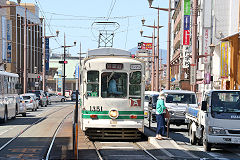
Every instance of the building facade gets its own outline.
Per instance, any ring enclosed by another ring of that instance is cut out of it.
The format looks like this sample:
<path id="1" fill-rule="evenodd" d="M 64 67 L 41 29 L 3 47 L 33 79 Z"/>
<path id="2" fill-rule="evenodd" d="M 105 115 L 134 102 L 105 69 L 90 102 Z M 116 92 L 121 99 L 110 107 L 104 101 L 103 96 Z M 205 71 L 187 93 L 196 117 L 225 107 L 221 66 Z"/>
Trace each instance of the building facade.
<path id="1" fill-rule="evenodd" d="M 198 0 L 197 44 L 197 57 L 196 61 L 197 65 L 197 72 L 195 77 L 197 86 L 197 92 L 199 97 L 201 97 L 201 93 L 205 90 L 212 89 L 240 89 L 240 82 L 239 69 L 240 65 L 239 52 L 239 18 L 240 20 L 239 0 Z M 179 85 L 180 89 L 186 89 L 190 90 L 190 84 L 189 75 L 191 75 L 189 66 L 192 62 L 191 58 L 192 48 L 191 40 L 192 36 L 191 33 L 193 24 L 192 23 L 192 6 L 193 0 L 174 0 L 171 6 L 175 8 L 175 10 L 172 15 L 172 37 L 171 70 L 171 78 L 175 81 L 171 82 L 173 88 Z"/>
<path id="2" fill-rule="evenodd" d="M 49 75 L 47 79 L 47 87 L 48 91 L 53 91 L 62 93 L 63 79 L 63 64 L 61 64 L 58 62 L 63 60 L 63 55 L 57 54 L 51 56 L 49 62 L 49 66 L 50 70 Z M 79 64 L 80 60 L 79 57 L 73 57 L 70 55 L 66 55 L 65 61 L 66 59 L 67 63 L 68 64 L 65 64 L 66 71 L 65 76 L 66 74 L 65 83 L 65 90 L 76 90 L 76 86 L 75 69 L 76 65 Z M 82 54 L 84 54 L 83 52 Z"/>
<path id="3" fill-rule="evenodd" d="M 37 6 L 33 4 L 21 3 L 20 6 L 10 7 L 7 8 L 7 40 L 6 66 L 6 72 L 18 73 L 20 78 L 20 83 L 23 84 L 24 56 L 24 36 L 28 37 L 27 38 L 27 81 L 28 83 L 27 90 L 42 89 L 41 82 L 40 78 L 38 77 L 42 75 L 42 61 L 43 47 L 42 42 L 43 44 L 42 31 L 42 21 L 39 17 L 39 10 Z M 7 1 L 7 5 L 17 5 L 15 2 Z M 24 30 L 25 18 L 27 19 L 27 31 Z"/>

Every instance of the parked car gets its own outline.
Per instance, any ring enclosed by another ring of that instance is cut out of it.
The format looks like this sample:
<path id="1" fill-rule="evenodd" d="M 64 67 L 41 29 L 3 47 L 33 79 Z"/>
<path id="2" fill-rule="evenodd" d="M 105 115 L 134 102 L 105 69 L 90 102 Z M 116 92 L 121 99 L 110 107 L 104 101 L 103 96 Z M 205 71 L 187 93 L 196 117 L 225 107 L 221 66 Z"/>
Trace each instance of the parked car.
<path id="1" fill-rule="evenodd" d="M 20 96 L 19 95 L 16 99 L 18 106 L 17 110 L 17 114 L 22 114 L 23 117 L 26 117 L 26 113 L 27 109 L 26 104 L 24 101 L 24 99 Z"/>
<path id="2" fill-rule="evenodd" d="M 51 103 L 51 99 L 48 92 L 44 92 L 45 96 L 46 94 L 47 101 L 47 105 L 50 105 Z"/>
<path id="3" fill-rule="evenodd" d="M 155 91 L 145 91 L 144 95 L 145 93 L 144 107 L 144 117 L 148 117 L 149 111 L 148 112 L 149 108 L 148 110 L 149 106 L 150 98 L 152 95 L 159 95 L 159 92 Z"/>
<path id="4" fill-rule="evenodd" d="M 27 92 L 36 94 L 37 98 L 39 101 L 39 106 L 40 104 L 43 108 L 43 106 L 47 107 L 47 98 L 43 91 L 41 90 L 31 90 Z"/>
<path id="5" fill-rule="evenodd" d="M 148 111 L 148 116 L 147 116 L 149 120 L 151 116 L 152 118 L 151 120 L 154 122 L 156 122 L 156 106 L 159 94 L 159 93 L 155 94 L 150 94 L 149 96 Z M 151 115 L 150 114 L 151 112 Z"/>
<path id="6" fill-rule="evenodd" d="M 22 99 L 26 105 L 27 110 L 29 110 L 36 111 L 37 109 L 37 101 L 36 103 L 37 99 L 35 99 L 35 95 L 31 93 L 25 93 L 27 94 L 22 94 L 20 95 L 20 99 Z"/>
<path id="7" fill-rule="evenodd" d="M 66 101 L 66 98 L 63 96 L 53 93 L 49 93 L 50 100 L 53 102 L 53 101 L 56 102 L 61 102 L 59 101 L 63 102 Z"/>
<path id="8" fill-rule="evenodd" d="M 76 91 L 73 91 L 71 97 L 71 101 L 75 101 L 76 99 Z M 80 100 L 80 95 L 78 95 L 78 100 Z"/>

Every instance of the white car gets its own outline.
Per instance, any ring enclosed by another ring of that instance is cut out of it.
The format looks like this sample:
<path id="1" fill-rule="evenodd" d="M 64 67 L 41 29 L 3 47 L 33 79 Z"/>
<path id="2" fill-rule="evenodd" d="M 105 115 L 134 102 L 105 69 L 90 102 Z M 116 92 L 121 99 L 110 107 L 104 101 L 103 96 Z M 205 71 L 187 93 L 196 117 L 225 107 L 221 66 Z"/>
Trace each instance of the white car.
<path id="1" fill-rule="evenodd" d="M 63 102 L 67 100 L 66 99 L 64 96 L 58 95 L 54 93 L 49 93 L 49 95 L 51 102 L 55 101 L 56 102 L 61 102 L 59 101 Z"/>
<path id="2" fill-rule="evenodd" d="M 37 99 L 34 98 L 37 96 L 31 93 L 25 93 L 27 94 L 23 94 L 19 96 L 24 100 L 25 105 L 26 103 L 27 110 L 29 110 L 36 111 L 38 106 L 37 105 Z"/>

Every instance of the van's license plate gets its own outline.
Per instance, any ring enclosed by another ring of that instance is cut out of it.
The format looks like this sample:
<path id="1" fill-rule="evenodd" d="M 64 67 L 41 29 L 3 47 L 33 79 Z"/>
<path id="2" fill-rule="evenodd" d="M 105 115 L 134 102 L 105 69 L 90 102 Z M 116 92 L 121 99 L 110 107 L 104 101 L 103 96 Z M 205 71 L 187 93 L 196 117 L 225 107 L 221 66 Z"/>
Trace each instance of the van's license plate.
<path id="1" fill-rule="evenodd" d="M 232 143 L 235 143 L 240 144 L 240 138 L 232 138 Z"/>

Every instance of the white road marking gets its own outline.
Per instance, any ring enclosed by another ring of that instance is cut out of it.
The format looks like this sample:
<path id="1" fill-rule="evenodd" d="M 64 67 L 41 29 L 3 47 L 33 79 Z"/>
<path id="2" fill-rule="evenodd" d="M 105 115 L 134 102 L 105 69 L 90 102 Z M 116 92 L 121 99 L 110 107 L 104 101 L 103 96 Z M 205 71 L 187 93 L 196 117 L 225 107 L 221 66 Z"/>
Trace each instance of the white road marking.
<path id="1" fill-rule="evenodd" d="M 115 147 L 111 146 L 113 147 L 109 146 L 104 146 L 100 148 L 103 149 L 134 149 L 134 147 L 119 147 L 117 146 Z"/>
<path id="2" fill-rule="evenodd" d="M 1 132 L 0 131 L 0 135 L 2 135 L 11 130 L 17 127 L 15 126 L 12 127 L 7 129 Z"/>

